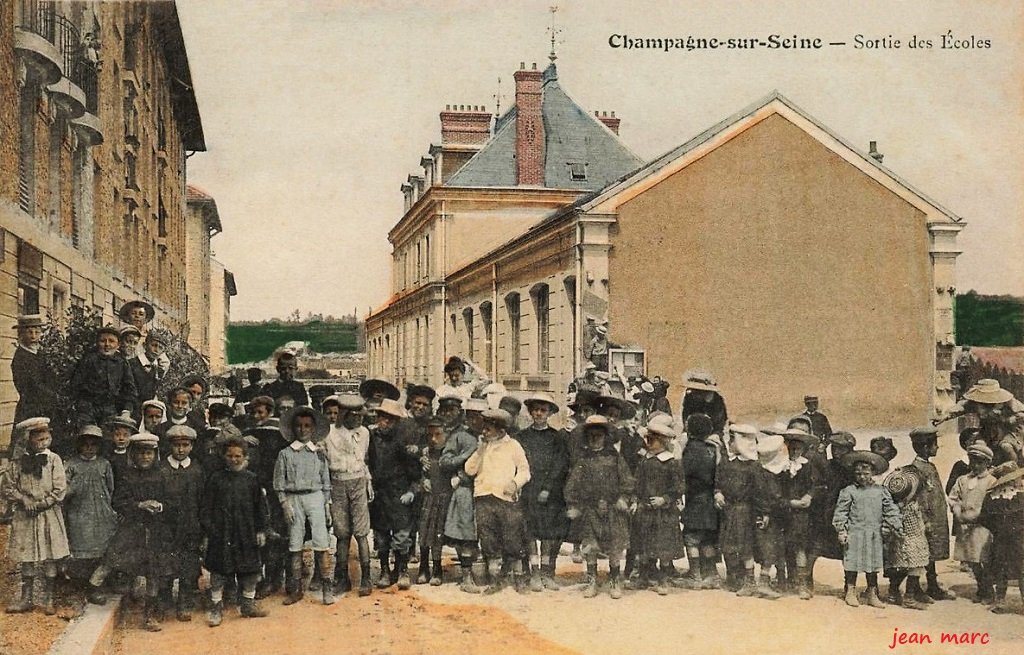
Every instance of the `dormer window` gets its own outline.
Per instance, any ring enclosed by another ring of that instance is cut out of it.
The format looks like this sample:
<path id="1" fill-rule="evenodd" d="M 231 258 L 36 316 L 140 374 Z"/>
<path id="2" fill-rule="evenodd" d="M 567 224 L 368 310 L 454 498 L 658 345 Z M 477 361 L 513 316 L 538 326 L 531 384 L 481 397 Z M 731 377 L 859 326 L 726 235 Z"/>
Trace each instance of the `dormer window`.
<path id="1" fill-rule="evenodd" d="M 576 163 L 570 162 L 566 164 L 569 168 L 571 179 L 573 181 L 587 181 L 586 164 L 584 163 Z"/>

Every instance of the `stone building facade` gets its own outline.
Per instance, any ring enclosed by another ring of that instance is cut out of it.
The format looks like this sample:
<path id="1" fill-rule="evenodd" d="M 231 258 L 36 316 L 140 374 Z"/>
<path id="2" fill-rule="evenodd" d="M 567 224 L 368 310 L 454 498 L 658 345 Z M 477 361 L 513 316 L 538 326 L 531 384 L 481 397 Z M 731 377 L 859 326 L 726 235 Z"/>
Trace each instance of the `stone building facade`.
<path id="1" fill-rule="evenodd" d="M 156 323 L 177 332 L 187 327 L 186 250 L 186 158 L 206 146 L 175 3 L 171 2 L 49 2 L 42 0 L 17 0 L 0 4 L 0 85 L 5 91 L 0 102 L 0 329 L 10 335 L 18 314 L 39 312 L 59 320 L 70 305 L 91 308 L 111 324 L 124 301 L 141 297 L 157 309 Z M 7 363 L 13 352 L 13 337 L 4 344 L 0 366 L 0 426 L 10 423 L 16 397 Z"/>
<path id="2" fill-rule="evenodd" d="M 512 391 L 547 390 L 562 398 L 568 383 L 581 372 L 593 326 L 606 323 L 610 342 L 644 350 L 647 373 L 670 380 L 676 412 L 685 370 L 702 367 L 717 376 L 733 419 L 767 423 L 800 410 L 803 394 L 817 394 L 837 426 L 912 426 L 953 401 L 948 383 L 953 345 L 952 299 L 955 292 L 956 237 L 965 223 L 882 164 L 882 155 L 857 149 L 776 91 L 645 165 L 636 164 L 588 193 L 572 194 L 562 185 L 545 192 L 570 194 L 559 207 L 545 207 L 504 230 L 482 218 L 434 277 L 420 284 L 396 284 L 396 295 L 367 318 L 368 373 L 404 382 L 440 383 L 442 362 L 450 355 L 467 356 Z M 478 203 L 488 177 L 502 186 L 487 190 L 519 203 L 538 188 L 516 182 L 508 172 L 523 164 L 522 149 L 498 149 L 502 120 L 486 145 L 426 199 L 464 192 Z M 412 229 L 420 206 L 414 203 L 392 231 L 395 279 L 406 281 L 401 235 Z M 570 141 L 577 127 L 545 146 Z M 462 180 L 482 187 L 452 189 Z M 451 199 L 436 214 L 448 218 Z M 557 79 L 551 66 L 543 77 Z"/>

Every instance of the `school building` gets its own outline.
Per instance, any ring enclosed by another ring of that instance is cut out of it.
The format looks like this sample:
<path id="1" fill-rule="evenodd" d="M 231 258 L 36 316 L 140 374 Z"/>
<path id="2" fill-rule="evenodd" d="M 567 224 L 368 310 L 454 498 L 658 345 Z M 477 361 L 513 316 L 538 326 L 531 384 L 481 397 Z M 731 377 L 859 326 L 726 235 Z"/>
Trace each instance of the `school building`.
<path id="1" fill-rule="evenodd" d="M 451 355 L 467 356 L 512 391 L 546 390 L 560 397 L 584 364 L 583 353 L 594 326 L 607 322 L 609 341 L 645 351 L 647 371 L 671 381 L 670 397 L 678 413 L 684 371 L 705 368 L 717 377 L 732 418 L 763 423 L 798 412 L 805 392 L 818 395 L 834 424 L 852 427 L 913 425 L 924 421 L 935 407 L 950 405 L 957 236 L 965 223 L 884 165 L 880 153 L 859 149 L 775 91 L 652 161 L 640 162 L 618 139 L 619 118 L 582 110 L 562 89 L 553 62 L 544 72 L 522 69 L 516 73 L 516 104 L 493 123 L 489 113 L 461 107 L 441 112 L 441 139 L 421 162 L 425 173 L 404 183 L 405 213 L 391 230 L 393 295 L 366 319 L 368 374 L 398 381 L 441 384 L 444 359 Z"/>
<path id="2" fill-rule="evenodd" d="M 186 186 L 186 159 L 206 147 L 176 7 L 173 2 L 114 2 L 96 3 L 17 0 L 0 4 L 0 85 L 5 91 L 0 102 L 0 328 L 6 336 L 0 359 L 0 427 L 10 424 L 17 396 L 10 379 L 9 360 L 16 345 L 13 327 L 20 313 L 44 313 L 59 321 L 71 305 L 93 309 L 107 323 L 118 324 L 117 311 L 127 299 L 143 298 L 157 309 L 155 323 L 185 336 L 203 354 L 209 356 L 209 342 L 216 339 L 209 326 L 212 287 L 209 238 L 221 229 L 212 198 L 190 199 Z"/>

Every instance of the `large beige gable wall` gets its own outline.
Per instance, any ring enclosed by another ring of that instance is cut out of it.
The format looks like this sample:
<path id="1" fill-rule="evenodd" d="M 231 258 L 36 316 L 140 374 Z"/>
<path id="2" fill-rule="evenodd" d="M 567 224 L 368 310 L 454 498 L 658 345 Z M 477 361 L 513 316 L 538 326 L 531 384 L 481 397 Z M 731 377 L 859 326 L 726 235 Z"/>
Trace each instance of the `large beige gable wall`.
<path id="1" fill-rule="evenodd" d="M 647 348 L 650 373 L 665 376 L 674 384 L 670 395 L 677 412 L 682 372 L 691 367 L 705 367 L 718 376 L 733 420 L 767 421 L 801 411 L 804 393 L 817 393 L 834 426 L 908 425 L 923 421 L 929 414 L 934 357 L 928 236 L 923 214 L 862 173 L 781 116 L 775 114 L 620 207 L 610 255 L 610 327 L 613 340 Z"/>

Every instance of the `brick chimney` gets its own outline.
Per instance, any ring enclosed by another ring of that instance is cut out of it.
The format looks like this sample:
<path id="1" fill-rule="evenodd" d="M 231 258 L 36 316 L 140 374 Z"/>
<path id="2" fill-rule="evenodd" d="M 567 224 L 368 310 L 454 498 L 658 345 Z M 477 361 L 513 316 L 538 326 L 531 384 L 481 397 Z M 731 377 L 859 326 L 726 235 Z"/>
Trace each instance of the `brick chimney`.
<path id="1" fill-rule="evenodd" d="M 517 107 L 516 128 L 516 160 L 518 185 L 536 185 L 543 186 L 545 181 L 544 166 L 546 157 L 545 148 L 546 139 L 541 109 L 542 101 L 542 74 L 534 63 L 531 70 L 525 70 L 525 64 L 521 63 L 520 69 L 514 73 L 515 87 L 515 103 Z"/>
<path id="2" fill-rule="evenodd" d="M 595 110 L 595 117 L 617 135 L 619 134 L 619 128 L 621 119 L 615 117 L 615 112 L 611 111 L 610 117 L 607 111 L 599 112 Z"/>
<path id="3" fill-rule="evenodd" d="M 483 145 L 490 137 L 492 115 L 486 111 L 486 107 L 471 105 L 446 105 L 446 109 L 440 113 L 442 144 Z"/>

